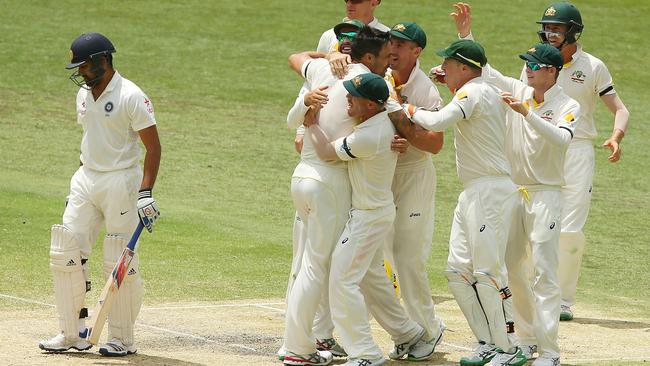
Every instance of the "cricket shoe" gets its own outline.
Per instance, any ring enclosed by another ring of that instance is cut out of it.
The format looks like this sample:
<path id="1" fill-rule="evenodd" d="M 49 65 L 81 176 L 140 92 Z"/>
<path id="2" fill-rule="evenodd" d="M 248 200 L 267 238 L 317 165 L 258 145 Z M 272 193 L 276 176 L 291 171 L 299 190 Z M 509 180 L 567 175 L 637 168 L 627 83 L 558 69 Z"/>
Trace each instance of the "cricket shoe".
<path id="1" fill-rule="evenodd" d="M 284 365 L 305 366 L 321 366 L 327 365 L 331 363 L 333 359 L 331 352 L 327 351 L 319 351 L 309 354 L 305 355 L 301 355 L 293 353 L 294 352 L 287 351 L 284 357 L 283 361 Z"/>
<path id="2" fill-rule="evenodd" d="M 380 357 L 382 358 L 374 359 L 375 360 L 368 359 L 356 358 L 350 359 L 344 364 L 341 366 L 379 366 L 384 364 L 386 360 L 384 359 L 386 358 Z"/>
<path id="3" fill-rule="evenodd" d="M 347 357 L 347 353 L 339 343 L 333 338 L 329 338 L 327 339 L 316 339 L 316 346 L 317 350 L 322 351 L 328 351 L 335 357 Z"/>
<path id="4" fill-rule="evenodd" d="M 483 366 L 489 362 L 495 357 L 497 353 L 502 351 L 498 347 L 481 341 L 474 350 L 473 354 L 470 356 L 462 357 L 460 360 L 460 366 Z"/>
<path id="5" fill-rule="evenodd" d="M 39 348 L 45 351 L 50 352 L 63 352 L 68 350 L 73 349 L 80 351 L 89 350 L 92 346 L 92 344 L 81 338 L 70 339 L 66 339 L 64 333 L 59 333 L 58 335 L 48 340 L 44 340 L 39 343 Z"/>
<path id="6" fill-rule="evenodd" d="M 424 341 L 423 338 L 410 348 L 408 353 L 407 360 L 410 361 L 422 361 L 430 359 L 434 355 L 435 349 L 438 345 L 442 342 L 443 334 L 446 328 L 442 323 L 440 326 L 440 332 L 439 336 L 428 341 Z"/>
<path id="7" fill-rule="evenodd" d="M 513 353 L 499 352 L 492 358 L 489 365 L 492 366 L 522 366 L 527 362 L 527 358 L 518 346 Z"/>
<path id="8" fill-rule="evenodd" d="M 116 338 L 112 338 L 110 341 L 102 345 L 99 349 L 99 353 L 104 356 L 115 357 L 120 357 L 125 356 L 131 354 L 135 354 L 137 351 L 135 345 L 128 346 L 128 347 L 123 344 L 120 340 Z"/>
<path id="9" fill-rule="evenodd" d="M 565 305 L 561 305 L 560 320 L 561 321 L 568 321 L 572 320 L 574 316 L 572 311 L 570 307 Z"/>
<path id="10" fill-rule="evenodd" d="M 277 351 L 278 360 L 283 361 L 285 356 L 287 352 L 287 351 L 284 345 Z"/>
<path id="11" fill-rule="evenodd" d="M 393 350 L 389 352 L 389 358 L 393 360 L 398 360 L 403 358 L 410 351 L 411 347 L 418 343 L 422 338 L 425 334 L 424 328 L 420 328 L 420 329 L 416 335 L 408 341 L 400 344 L 396 344 Z"/>
<path id="12" fill-rule="evenodd" d="M 532 364 L 532 366 L 559 366 L 561 365 L 559 357 L 538 357 Z"/>
<path id="13" fill-rule="evenodd" d="M 530 360 L 534 358 L 534 354 L 537 353 L 537 345 L 529 345 L 523 344 L 525 345 L 520 345 L 519 347 L 522 351 L 528 360 Z"/>

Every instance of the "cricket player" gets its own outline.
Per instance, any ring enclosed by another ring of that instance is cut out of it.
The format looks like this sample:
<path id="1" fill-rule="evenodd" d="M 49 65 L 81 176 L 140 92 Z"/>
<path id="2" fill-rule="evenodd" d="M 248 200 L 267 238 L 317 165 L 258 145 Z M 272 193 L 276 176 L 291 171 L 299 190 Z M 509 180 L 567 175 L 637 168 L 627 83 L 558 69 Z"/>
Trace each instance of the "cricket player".
<path id="1" fill-rule="evenodd" d="M 330 73 L 319 73 L 318 78 L 310 79 L 317 84 L 312 85 L 310 81 L 306 79 L 294 104 L 287 116 L 287 126 L 292 129 L 300 128 L 300 135 L 304 134 L 303 120 L 309 106 L 321 105 L 327 103 L 327 88 L 334 84 L 338 79 Z M 330 351 L 333 356 L 340 357 L 348 356 L 333 336 L 334 325 L 331 320 L 329 305 L 328 291 L 324 291 L 322 300 L 314 319 L 313 334 L 316 340 L 317 350 L 322 351 Z M 294 225 L 293 256 L 291 273 L 287 289 L 286 302 L 288 307 L 289 299 L 289 294 L 302 264 L 305 242 L 308 236 L 307 231 L 307 225 L 303 224 L 297 211 Z M 336 25 L 334 31 L 338 39 L 339 50 L 346 55 L 351 52 L 351 43 L 357 32 L 365 25 L 358 20 L 347 20 Z M 278 352 L 278 357 L 283 360 L 286 353 L 286 345 L 283 345 Z M 291 56 L 290 61 L 301 57 L 297 54 Z M 314 55 L 321 56 L 321 54 L 307 52 L 306 55 Z"/>
<path id="2" fill-rule="evenodd" d="M 426 360 L 433 356 L 436 345 L 441 342 L 444 326 L 441 320 L 436 318 L 434 306 L 430 291 L 426 265 L 433 239 L 436 181 L 436 172 L 430 156 L 439 152 L 444 142 L 443 132 L 425 131 L 422 132 L 429 142 L 425 151 L 412 146 L 398 158 L 392 185 L 396 215 L 387 247 L 389 261 L 397 273 L 400 285 L 400 293 L 409 316 L 427 331 L 423 339 L 432 347 L 421 347 L 408 354 L 408 359 L 414 361 Z M 435 85 L 420 68 L 419 57 L 426 45 L 426 34 L 418 24 L 411 22 L 402 22 L 395 25 L 390 31 L 391 61 L 386 76 L 391 86 L 391 96 L 402 104 L 407 102 L 427 110 L 436 110 L 442 106 L 442 100 Z M 419 354 L 415 351 L 427 351 Z"/>
<path id="3" fill-rule="evenodd" d="M 76 100 L 77 121 L 83 128 L 80 159 L 81 165 L 71 179 L 70 192 L 63 218 L 63 225 L 53 225 L 50 253 L 50 267 L 52 271 L 56 304 L 61 332 L 53 338 L 40 342 L 39 347 L 45 351 L 60 352 L 72 349 L 87 350 L 92 346 L 85 340 L 86 332 L 83 318 L 88 315 L 84 305 L 85 293 L 90 290 L 88 271 L 88 259 L 101 227 L 105 225 L 107 233 L 103 246 L 104 260 L 104 276 L 108 277 L 140 220 L 150 232 L 160 212 L 151 194 L 160 164 L 161 150 L 152 103 L 139 87 L 123 77 L 113 68 L 112 55 L 116 50 L 109 39 L 98 33 L 84 33 L 74 40 L 71 46 L 71 60 L 66 69 L 78 69 L 70 78 L 80 87 Z M 99 353 L 108 356 L 123 356 L 137 352 L 134 341 L 133 328 L 144 297 L 137 252 L 108 317 L 108 342 L 100 346 Z M 138 139 L 142 141 L 146 150 L 144 161 L 144 173 L 139 166 L 140 150 Z"/>
<path id="4" fill-rule="evenodd" d="M 384 297 L 379 296 L 368 304 L 369 310 L 392 337 L 395 342 L 395 349 L 390 354 L 391 358 L 400 358 L 406 355 L 411 348 L 420 346 L 420 340 L 424 334 L 424 330 L 406 317 L 404 309 L 399 305 L 390 285 L 385 291 L 390 294 L 388 303 L 384 302 Z M 349 80 L 362 74 L 372 72 L 378 75 L 384 75 L 388 66 L 390 54 L 388 43 L 389 39 L 388 34 L 375 31 L 368 27 L 363 27 L 353 39 L 351 56 L 352 60 L 349 71 L 344 80 Z M 328 91 L 328 100 L 319 113 L 319 125 L 332 138 L 344 137 L 352 132 L 352 128 L 346 130 L 348 124 L 353 127 L 356 121 L 346 113 L 348 103 L 346 97 L 348 93 L 343 84 L 343 80 L 338 80 Z M 312 85 L 316 85 L 313 80 L 323 74 L 331 75 L 328 62 L 323 59 L 313 59 L 306 53 L 301 53 L 291 58 L 290 63 L 294 70 L 300 70 L 304 76 Z M 303 159 L 307 150 L 314 154 L 313 142 L 306 138 L 303 150 Z M 402 111 L 398 103 L 388 101 L 386 107 L 388 111 Z M 334 318 L 336 312 L 330 290 L 330 302 L 334 324 L 338 324 Z M 299 338 L 304 346 L 303 350 L 307 351 L 308 343 L 304 340 L 309 338 L 304 335 Z M 351 359 L 357 358 L 358 350 L 351 353 L 346 347 L 346 351 Z M 295 333 L 287 329 L 284 336 L 296 338 Z M 297 280 L 291 293 L 292 299 L 296 292 Z M 287 350 L 291 351 L 290 340 L 286 338 Z M 346 164 L 342 161 L 331 162 L 337 164 Z M 349 205 L 344 216 L 348 218 Z M 303 311 L 304 307 L 302 302 L 298 302 Z M 341 333 L 341 328 L 337 325 L 337 330 Z M 382 266 L 381 271 L 387 280 Z M 331 124 L 338 128 L 327 127 Z M 338 282 L 330 279 L 331 284 Z M 331 188 L 330 192 L 339 192 Z M 298 280 L 302 274 L 298 273 Z M 298 303 L 292 300 L 291 304 Z M 303 325 L 300 329 L 306 329 Z"/>
<path id="5" fill-rule="evenodd" d="M 452 224 L 448 262 L 446 271 L 449 287 L 475 336 L 478 344 L 471 356 L 461 358 L 460 365 L 482 365 L 492 361 L 492 365 L 513 364 L 519 365 L 526 362 L 526 358 L 518 347 L 511 313 L 512 302 L 505 263 L 505 254 L 512 213 L 517 203 L 517 189 L 510 177 L 510 165 L 506 157 L 506 107 L 496 89 L 481 78 L 481 72 L 487 61 L 484 50 L 480 44 L 470 40 L 458 40 L 436 53 L 444 58 L 443 67 L 448 88 L 455 94 L 453 100 L 439 111 L 425 111 L 410 105 L 406 106 L 413 121 L 405 118 L 392 120 L 399 132 L 408 139 L 413 134 L 414 122 L 429 130 L 438 132 L 454 125 L 455 135 L 457 173 L 465 189 L 459 196 Z"/>
<path id="6" fill-rule="evenodd" d="M 401 329 L 400 339 L 393 353 L 406 354 L 410 348 L 422 338 L 425 330 L 409 319 L 392 291 L 392 284 L 386 276 L 383 267 L 383 247 L 392 226 L 395 215 L 391 186 L 397 156 L 391 149 L 391 141 L 395 132 L 384 107 L 389 97 L 388 85 L 381 76 L 371 73 L 364 73 L 342 82 L 347 94 L 347 114 L 358 122 L 352 132 L 347 135 L 333 139 L 318 124 L 315 118 L 305 118 L 305 126 L 318 154 L 323 160 L 349 161 L 348 170 L 352 187 L 352 208 L 349 214 L 349 219 L 334 251 L 330 276 L 330 299 L 332 306 L 332 317 L 341 337 L 341 341 L 350 356 L 346 366 L 372 366 L 384 364 L 385 360 L 380 348 L 373 342 L 368 317 L 368 310 L 374 314 L 378 311 L 392 315 L 391 319 L 381 316 L 375 316 L 382 326 L 390 320 L 390 328 Z"/>
<path id="7" fill-rule="evenodd" d="M 543 26 L 538 33 L 541 40 L 559 49 L 563 56 L 564 66 L 560 72 L 557 82 L 568 96 L 576 100 L 580 105 L 582 115 L 580 123 L 576 127 L 575 134 L 568 149 L 565 164 L 565 183 L 561 190 L 564 201 L 559 249 L 559 279 L 562 294 L 560 320 L 573 320 L 571 307 L 575 302 L 575 297 L 580 268 L 585 246 L 585 239 L 583 228 L 586 222 L 590 206 L 595 165 L 593 141 L 597 136 L 594 114 L 599 98 L 614 115 L 614 123 L 612 135 L 601 146 L 611 149 L 611 155 L 607 158 L 611 162 L 618 162 L 621 154 L 620 144 L 626 132 L 629 116 L 629 112 L 614 88 L 612 77 L 605 64 L 599 59 L 584 51 L 581 45 L 577 42 L 584 28 L 580 12 L 573 4 L 563 2 L 550 5 L 544 12 L 541 20 L 537 22 Z M 526 82 L 526 68 L 522 72 L 522 81 Z"/>

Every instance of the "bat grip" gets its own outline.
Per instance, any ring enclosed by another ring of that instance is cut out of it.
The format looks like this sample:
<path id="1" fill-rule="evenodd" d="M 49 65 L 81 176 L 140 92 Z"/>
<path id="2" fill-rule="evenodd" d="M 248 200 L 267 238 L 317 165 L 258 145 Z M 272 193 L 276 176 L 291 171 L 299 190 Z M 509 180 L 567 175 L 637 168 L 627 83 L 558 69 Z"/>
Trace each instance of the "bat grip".
<path id="1" fill-rule="evenodd" d="M 144 227 L 143 223 L 140 220 L 127 246 L 127 248 L 131 250 L 132 251 L 134 251 L 136 244 L 141 233 Z"/>

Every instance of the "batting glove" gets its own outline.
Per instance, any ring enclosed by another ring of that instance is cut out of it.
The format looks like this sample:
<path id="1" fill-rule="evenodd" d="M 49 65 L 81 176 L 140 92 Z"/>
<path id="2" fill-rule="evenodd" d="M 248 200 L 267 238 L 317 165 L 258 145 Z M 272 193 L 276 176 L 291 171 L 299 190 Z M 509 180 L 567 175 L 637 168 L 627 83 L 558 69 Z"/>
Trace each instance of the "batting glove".
<path id="1" fill-rule="evenodd" d="M 144 189 L 139 191 L 139 193 L 137 205 L 139 217 L 142 223 L 147 230 L 151 233 L 153 228 L 153 223 L 157 220 L 160 215 L 160 212 L 157 205 L 155 200 L 152 196 L 151 189 Z"/>

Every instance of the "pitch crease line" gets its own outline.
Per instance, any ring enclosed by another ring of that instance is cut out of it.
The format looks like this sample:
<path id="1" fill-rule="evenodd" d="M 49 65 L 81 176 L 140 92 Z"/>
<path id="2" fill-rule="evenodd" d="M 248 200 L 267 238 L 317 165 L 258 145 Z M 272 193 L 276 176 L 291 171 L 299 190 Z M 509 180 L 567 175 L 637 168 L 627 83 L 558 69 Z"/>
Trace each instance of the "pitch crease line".
<path id="1" fill-rule="evenodd" d="M 271 309 L 278 310 L 278 309 L 270 307 L 270 305 L 281 305 L 285 303 L 264 303 L 260 304 L 250 303 L 245 304 L 221 304 L 189 305 L 180 305 L 176 306 L 172 305 L 168 306 L 161 306 L 143 307 L 142 310 L 169 310 L 196 309 L 209 308 L 244 307 L 267 307 Z"/>
<path id="2" fill-rule="evenodd" d="M 1 297 L 9 299 L 28 303 L 36 304 L 48 307 L 55 307 L 55 305 L 50 304 L 34 300 L 32 300 L 15 296 L 8 295 L 4 294 L 0 294 L 0 298 Z"/>

